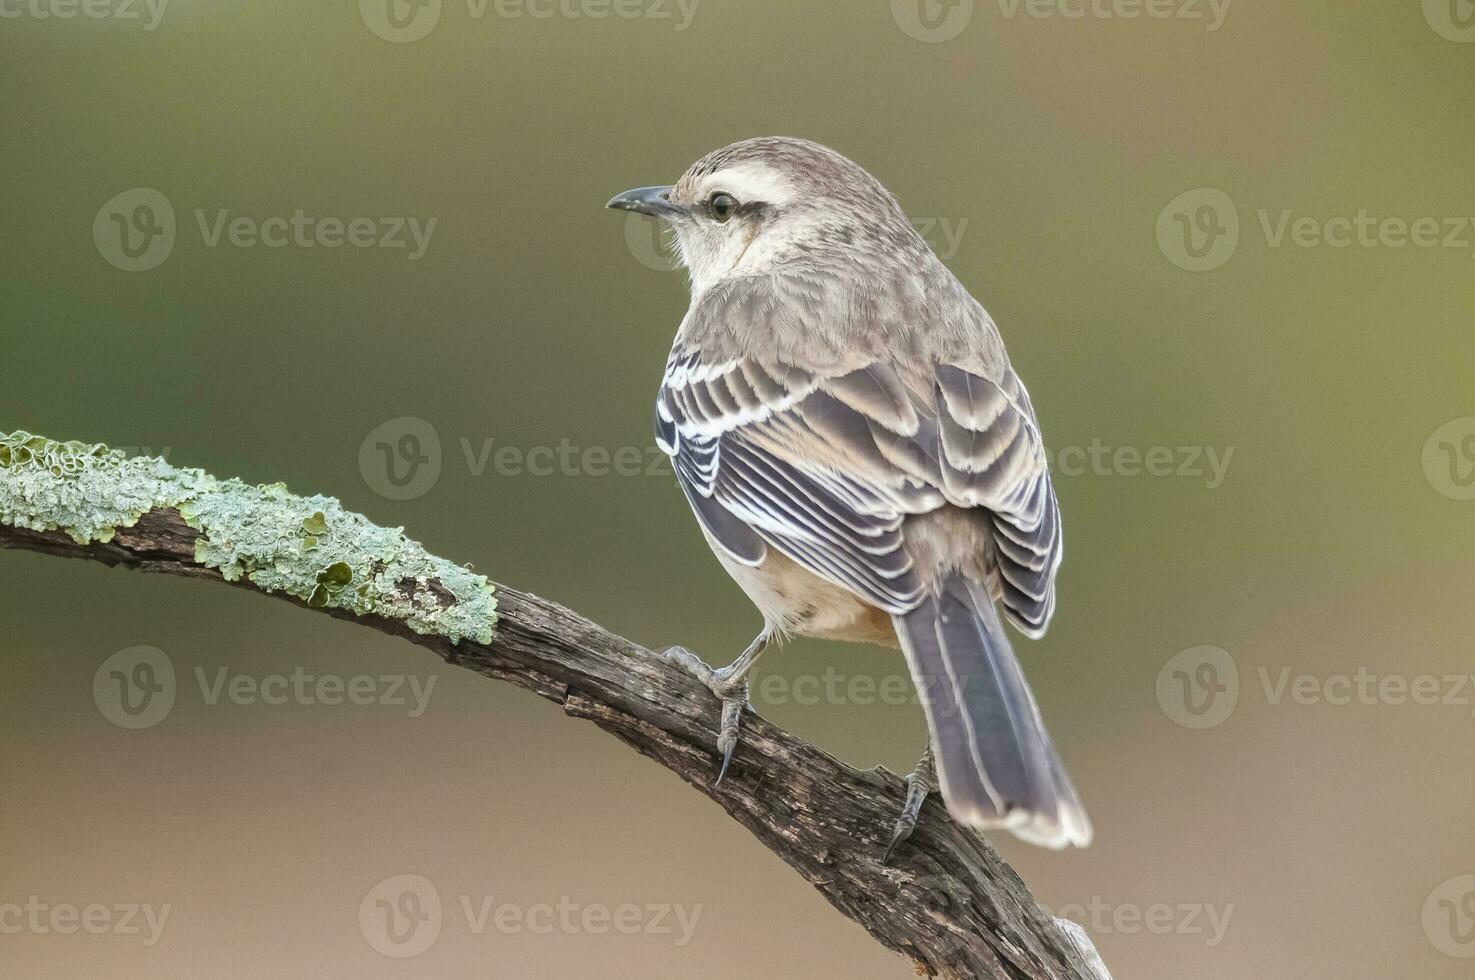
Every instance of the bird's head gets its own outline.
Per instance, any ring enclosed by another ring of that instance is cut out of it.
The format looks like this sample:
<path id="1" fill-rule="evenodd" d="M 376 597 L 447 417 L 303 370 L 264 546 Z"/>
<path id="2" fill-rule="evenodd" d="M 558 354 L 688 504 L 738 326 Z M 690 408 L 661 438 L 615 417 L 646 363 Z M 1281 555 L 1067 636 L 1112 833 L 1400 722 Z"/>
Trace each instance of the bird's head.
<path id="1" fill-rule="evenodd" d="M 765 274 L 781 267 L 875 261 L 881 257 L 904 262 L 913 251 L 928 251 L 891 194 L 863 168 L 832 150 L 806 140 L 764 136 L 735 143 L 701 157 L 674 185 L 638 188 L 613 197 L 607 207 L 650 215 L 665 221 L 673 233 L 677 255 L 689 271 L 696 294 L 727 277 Z"/>

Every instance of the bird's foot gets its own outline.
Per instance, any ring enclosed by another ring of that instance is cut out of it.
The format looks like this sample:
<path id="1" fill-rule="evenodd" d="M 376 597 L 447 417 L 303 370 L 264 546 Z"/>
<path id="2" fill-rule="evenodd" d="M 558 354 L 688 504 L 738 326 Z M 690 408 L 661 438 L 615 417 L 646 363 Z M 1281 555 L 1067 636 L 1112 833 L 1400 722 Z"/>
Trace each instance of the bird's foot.
<path id="1" fill-rule="evenodd" d="M 749 704 L 749 688 L 746 679 L 747 669 L 752 663 L 743 664 L 743 658 L 728 667 L 714 668 L 702 661 L 697 655 L 683 647 L 675 646 L 662 651 L 662 658 L 690 674 L 707 687 L 721 702 L 722 706 L 717 747 L 723 761 L 715 784 L 720 784 L 727 771 L 739 739 L 739 725 L 742 712 Z"/>
<path id="2" fill-rule="evenodd" d="M 931 745 L 912 772 L 906 776 L 907 796 L 895 825 L 891 841 L 882 858 L 882 865 L 888 864 L 897 846 L 910 837 L 918 820 L 921 808 L 928 794 L 935 789 L 935 775 Z"/>

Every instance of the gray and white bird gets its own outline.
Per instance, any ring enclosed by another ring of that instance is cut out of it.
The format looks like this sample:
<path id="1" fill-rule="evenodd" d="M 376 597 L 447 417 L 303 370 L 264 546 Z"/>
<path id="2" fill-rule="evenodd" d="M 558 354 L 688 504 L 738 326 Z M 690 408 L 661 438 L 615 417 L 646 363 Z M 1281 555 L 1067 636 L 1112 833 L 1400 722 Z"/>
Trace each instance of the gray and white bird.
<path id="1" fill-rule="evenodd" d="M 1050 847 L 1089 844 L 1091 826 L 1048 734 L 1001 620 L 1037 638 L 1051 619 L 1062 548 L 1060 517 L 1035 412 L 989 315 L 932 252 L 891 194 L 866 170 L 832 150 L 804 140 L 774 137 L 744 140 L 705 155 L 672 186 L 645 187 L 619 194 L 607 206 L 654 216 L 667 223 L 691 280 L 691 305 L 678 330 L 657 398 L 657 438 L 716 557 L 763 614 L 763 631 L 730 666 L 715 670 L 681 647 L 667 655 L 710 687 L 723 704 L 718 747 L 726 774 L 747 700 L 746 675 L 770 641 L 792 634 L 900 646 L 925 707 L 931 746 L 908 780 L 909 793 L 886 856 L 910 834 L 935 774 L 952 817 L 975 828 L 1004 827 L 1026 841 Z"/>

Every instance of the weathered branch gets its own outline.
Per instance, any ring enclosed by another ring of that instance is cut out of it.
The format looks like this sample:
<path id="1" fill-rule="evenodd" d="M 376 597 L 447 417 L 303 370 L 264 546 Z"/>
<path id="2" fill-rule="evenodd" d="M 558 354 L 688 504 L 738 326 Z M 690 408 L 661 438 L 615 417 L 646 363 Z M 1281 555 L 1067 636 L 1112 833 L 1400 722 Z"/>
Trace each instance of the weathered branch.
<path id="1" fill-rule="evenodd" d="M 883 768 L 857 771 L 749 712 L 743 719 L 743 736 L 732 769 L 720 786 L 714 785 L 716 702 L 704 687 L 654 654 L 547 600 L 488 582 L 483 576 L 427 553 L 398 529 L 381 529 L 327 497 L 296 497 L 279 485 L 257 487 L 94 446 L 58 443 L 20 433 L 0 439 L 0 545 L 149 571 L 231 582 L 408 639 L 441 655 L 448 663 L 519 685 L 585 718 L 667 767 L 718 804 L 821 892 L 838 909 L 927 974 L 995 980 L 1110 980 L 1081 930 L 1060 926 L 1040 910 L 1019 878 L 982 837 L 951 822 L 936 797 L 928 801 L 914 835 L 889 868 L 879 862 L 905 793 L 903 781 Z"/>

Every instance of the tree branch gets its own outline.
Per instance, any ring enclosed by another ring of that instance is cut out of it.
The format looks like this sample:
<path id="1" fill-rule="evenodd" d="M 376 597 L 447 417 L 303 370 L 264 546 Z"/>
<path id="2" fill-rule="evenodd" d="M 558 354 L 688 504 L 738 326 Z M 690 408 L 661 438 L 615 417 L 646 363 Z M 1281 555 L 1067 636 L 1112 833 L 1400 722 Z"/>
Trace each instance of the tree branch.
<path id="1" fill-rule="evenodd" d="M 901 779 L 883 768 L 858 771 L 749 712 L 742 717 L 743 736 L 727 779 L 714 786 L 717 703 L 704 687 L 654 654 L 551 602 L 492 582 L 426 551 L 397 529 L 380 528 L 327 497 L 294 497 L 280 485 L 257 487 L 94 446 L 52 441 L 17 433 L 0 437 L 0 546 L 94 560 L 110 565 L 233 583 L 408 639 L 460 667 L 519 685 L 592 722 L 671 770 L 719 805 L 877 940 L 913 961 L 918 973 L 993 980 L 1111 980 L 1082 929 L 1042 913 L 1017 875 L 982 837 L 952 822 L 935 796 L 927 801 L 914 835 L 889 868 L 879 862 L 906 791 Z"/>

